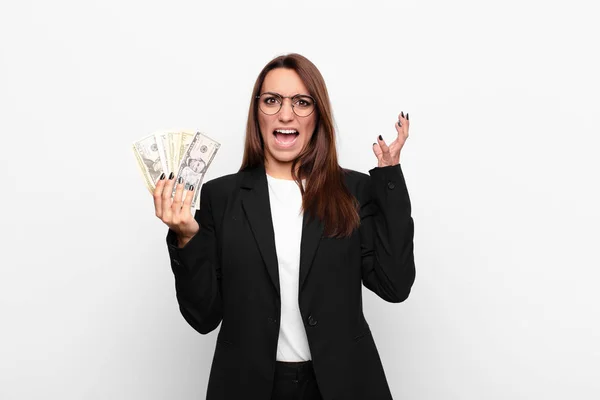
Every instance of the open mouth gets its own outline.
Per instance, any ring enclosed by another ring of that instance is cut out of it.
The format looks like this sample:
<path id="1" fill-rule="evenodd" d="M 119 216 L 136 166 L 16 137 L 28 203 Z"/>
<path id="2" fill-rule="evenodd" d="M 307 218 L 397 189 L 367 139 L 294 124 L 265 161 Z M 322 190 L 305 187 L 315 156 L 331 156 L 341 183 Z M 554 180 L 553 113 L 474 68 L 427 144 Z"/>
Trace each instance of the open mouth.
<path id="1" fill-rule="evenodd" d="M 275 137 L 275 141 L 281 146 L 286 147 L 293 145 L 297 139 L 299 135 L 298 131 L 294 129 L 277 129 L 273 131 Z"/>

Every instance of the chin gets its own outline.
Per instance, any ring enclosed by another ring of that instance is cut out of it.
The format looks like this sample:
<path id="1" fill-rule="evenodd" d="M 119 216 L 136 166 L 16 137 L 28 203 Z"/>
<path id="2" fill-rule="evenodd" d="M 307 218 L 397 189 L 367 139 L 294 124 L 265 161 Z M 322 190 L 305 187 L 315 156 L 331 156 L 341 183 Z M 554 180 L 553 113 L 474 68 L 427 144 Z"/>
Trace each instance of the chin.
<path id="1" fill-rule="evenodd" d="M 273 155 L 274 162 L 275 161 L 281 163 L 290 163 L 292 162 L 298 157 L 299 153 L 297 154 L 287 154 L 279 156 L 280 155 Z"/>
<path id="2" fill-rule="evenodd" d="M 275 162 L 280 163 L 289 163 L 293 162 L 299 155 L 301 153 L 297 151 L 293 152 L 291 152 L 269 151 L 270 158 Z"/>

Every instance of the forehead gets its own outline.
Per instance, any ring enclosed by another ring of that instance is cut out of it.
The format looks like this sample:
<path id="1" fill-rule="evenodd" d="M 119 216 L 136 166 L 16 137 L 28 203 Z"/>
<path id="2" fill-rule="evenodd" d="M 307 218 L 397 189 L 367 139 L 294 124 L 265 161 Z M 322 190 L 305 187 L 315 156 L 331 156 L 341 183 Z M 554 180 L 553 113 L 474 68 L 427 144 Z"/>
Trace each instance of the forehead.
<path id="1" fill-rule="evenodd" d="M 308 90 L 306 88 L 299 75 L 294 70 L 285 68 L 277 68 L 270 71 L 266 76 L 261 89 L 261 92 L 275 92 L 285 96 L 292 96 L 298 94 L 308 94 Z"/>

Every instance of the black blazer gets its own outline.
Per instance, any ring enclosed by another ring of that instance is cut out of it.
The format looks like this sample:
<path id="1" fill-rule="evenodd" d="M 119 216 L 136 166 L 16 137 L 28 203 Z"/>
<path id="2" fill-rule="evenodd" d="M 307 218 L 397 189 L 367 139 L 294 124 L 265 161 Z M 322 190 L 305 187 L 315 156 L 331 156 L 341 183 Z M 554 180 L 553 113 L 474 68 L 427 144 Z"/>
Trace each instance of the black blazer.
<path id="1" fill-rule="evenodd" d="M 265 170 L 263 166 L 208 181 L 201 188 L 201 206 L 194 216 L 202 228 L 183 248 L 178 249 L 175 233 L 169 229 L 167 240 L 180 310 L 186 321 L 201 334 L 211 333 L 221 322 L 208 385 L 207 400 L 270 400 L 273 385 L 280 318 L 280 293 L 277 258 Z M 401 302 L 407 298 L 415 277 L 413 249 L 413 224 L 410 201 L 401 166 L 373 168 L 369 175 L 344 169 L 346 186 L 359 202 L 361 225 L 350 237 L 339 239 L 323 237 L 323 223 L 305 214 L 301 241 L 299 307 L 304 321 L 317 382 L 324 400 L 371 400 L 392 398 L 372 335 L 362 309 L 362 284 L 388 302 Z"/>

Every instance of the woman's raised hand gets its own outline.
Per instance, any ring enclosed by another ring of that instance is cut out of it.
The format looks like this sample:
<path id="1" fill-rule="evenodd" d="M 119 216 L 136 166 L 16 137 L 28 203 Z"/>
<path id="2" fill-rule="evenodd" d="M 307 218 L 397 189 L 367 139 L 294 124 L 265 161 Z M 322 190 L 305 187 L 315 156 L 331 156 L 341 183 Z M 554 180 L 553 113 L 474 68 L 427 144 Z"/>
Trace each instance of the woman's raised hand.
<path id="1" fill-rule="evenodd" d="M 174 198 L 171 197 L 175 181 L 173 172 L 166 180 L 163 172 L 157 183 L 153 194 L 156 216 L 178 235 L 179 247 L 183 247 L 200 229 L 199 225 L 195 219 L 191 212 L 191 205 L 194 187 L 192 185 L 186 192 L 184 189 L 184 183 L 178 182 Z"/>
<path id="2" fill-rule="evenodd" d="M 402 111 L 398 117 L 398 122 L 394 124 L 398 134 L 397 138 L 391 143 L 387 145 L 380 134 L 376 143 L 373 144 L 373 151 L 378 161 L 378 167 L 390 166 L 399 164 L 400 160 L 400 152 L 408 136 L 409 124 L 409 116 L 407 112 L 406 117 Z"/>

